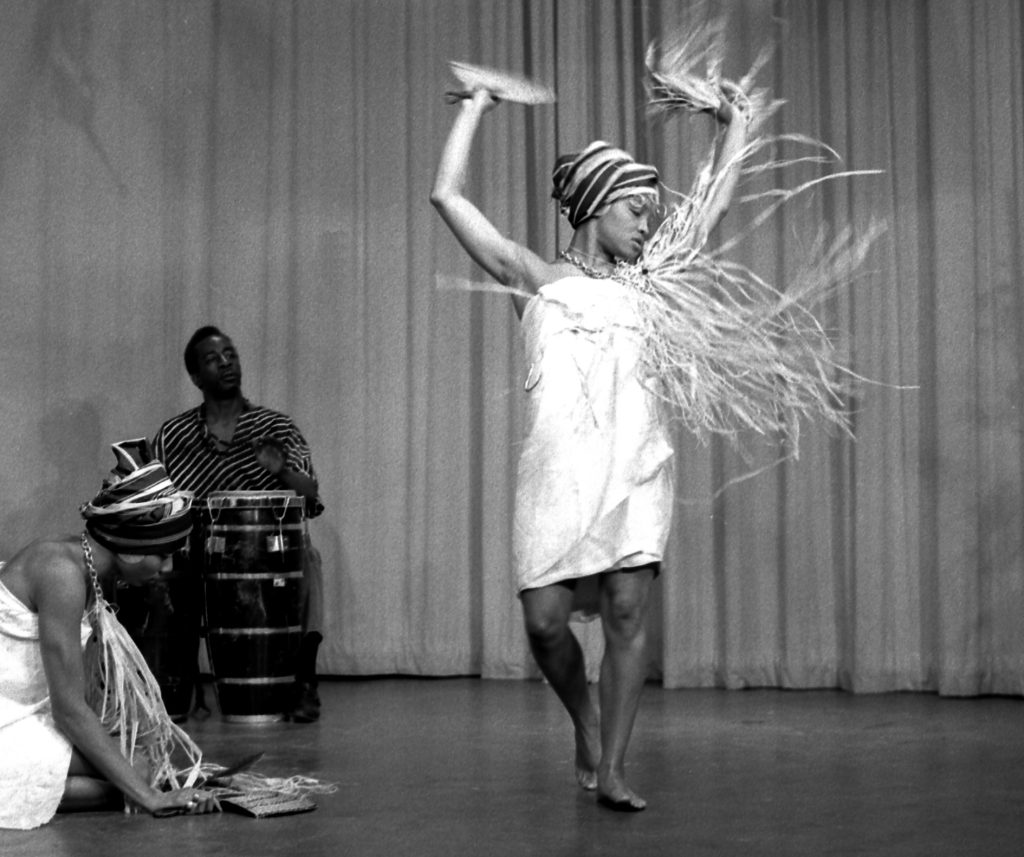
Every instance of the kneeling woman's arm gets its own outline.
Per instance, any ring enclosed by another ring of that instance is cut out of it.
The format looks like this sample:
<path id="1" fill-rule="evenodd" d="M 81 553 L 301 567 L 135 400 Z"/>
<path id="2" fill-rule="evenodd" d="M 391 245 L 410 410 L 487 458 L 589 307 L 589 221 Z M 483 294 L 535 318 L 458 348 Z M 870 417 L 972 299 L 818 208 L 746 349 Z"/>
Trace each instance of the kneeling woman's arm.
<path id="1" fill-rule="evenodd" d="M 86 604 L 87 588 L 80 569 L 67 557 L 55 556 L 36 563 L 31 572 L 31 593 L 38 612 L 41 653 L 50 693 L 52 711 L 56 725 L 81 755 L 132 803 L 151 813 L 161 810 L 186 810 L 202 812 L 217 808 L 215 799 L 210 795 L 192 789 L 162 792 L 152 788 L 122 754 L 115 739 L 106 732 L 97 716 L 87 704 L 85 693 L 85 670 L 80 638 L 81 618 Z"/>

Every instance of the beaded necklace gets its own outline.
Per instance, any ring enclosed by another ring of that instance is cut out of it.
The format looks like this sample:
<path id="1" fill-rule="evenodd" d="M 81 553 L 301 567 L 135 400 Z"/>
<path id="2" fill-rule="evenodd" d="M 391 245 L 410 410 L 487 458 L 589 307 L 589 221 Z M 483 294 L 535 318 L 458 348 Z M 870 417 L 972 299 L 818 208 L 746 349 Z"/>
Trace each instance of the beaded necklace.
<path id="1" fill-rule="evenodd" d="M 85 531 L 83 531 L 81 537 L 83 556 L 90 580 L 94 595 L 94 599 L 92 610 L 97 611 L 103 609 L 106 603 L 98 578 L 94 565 L 93 553 Z"/>
<path id="2" fill-rule="evenodd" d="M 566 249 L 560 252 L 559 257 L 576 267 L 589 277 L 600 279 L 613 278 L 615 275 L 615 269 L 604 271 L 599 271 L 590 265 L 574 251 Z"/>

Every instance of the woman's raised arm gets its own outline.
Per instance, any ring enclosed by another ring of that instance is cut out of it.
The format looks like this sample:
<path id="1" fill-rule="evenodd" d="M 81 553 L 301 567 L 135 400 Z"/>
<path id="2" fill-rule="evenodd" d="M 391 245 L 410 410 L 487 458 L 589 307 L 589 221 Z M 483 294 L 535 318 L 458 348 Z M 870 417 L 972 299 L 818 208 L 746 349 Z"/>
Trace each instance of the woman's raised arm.
<path id="1" fill-rule="evenodd" d="M 741 165 L 741 154 L 747 142 L 746 123 L 745 119 L 723 93 L 721 105 L 714 115 L 715 120 L 726 127 L 724 136 L 717 148 L 712 174 L 718 176 L 712 188 L 708 202 L 705 208 L 704 234 L 710 233 L 720 222 L 728 210 L 738 182 Z"/>
<path id="2" fill-rule="evenodd" d="M 442 154 L 430 198 L 432 203 L 471 258 L 499 283 L 519 287 L 533 293 L 543 281 L 546 263 L 527 248 L 505 237 L 464 194 L 471 145 L 482 114 L 498 103 L 487 90 L 476 90 L 471 98 L 462 101 L 459 114 L 455 121 Z"/>

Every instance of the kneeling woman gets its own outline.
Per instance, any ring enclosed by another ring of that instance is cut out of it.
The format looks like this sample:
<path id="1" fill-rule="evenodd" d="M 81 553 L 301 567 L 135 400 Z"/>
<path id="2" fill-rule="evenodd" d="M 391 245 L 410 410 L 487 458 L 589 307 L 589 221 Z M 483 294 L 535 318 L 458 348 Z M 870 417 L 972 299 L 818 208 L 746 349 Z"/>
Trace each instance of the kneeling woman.
<path id="1" fill-rule="evenodd" d="M 116 642 L 120 631 L 102 595 L 103 586 L 140 584 L 168 569 L 171 554 L 183 544 L 191 529 L 190 496 L 177 491 L 159 462 L 139 463 L 124 446 L 113 445 L 119 463 L 114 478 L 82 511 L 87 523 L 84 533 L 38 539 L 0 567 L 0 827 L 29 829 L 48 822 L 57 811 L 106 808 L 121 805 L 155 814 L 202 813 L 219 809 L 214 796 L 195 788 L 175 788 L 177 779 L 169 765 L 170 752 L 176 745 L 192 752 L 198 771 L 198 749 L 168 718 L 152 685 L 137 692 L 148 676 Z M 135 737 L 155 753 L 135 752 Z"/>

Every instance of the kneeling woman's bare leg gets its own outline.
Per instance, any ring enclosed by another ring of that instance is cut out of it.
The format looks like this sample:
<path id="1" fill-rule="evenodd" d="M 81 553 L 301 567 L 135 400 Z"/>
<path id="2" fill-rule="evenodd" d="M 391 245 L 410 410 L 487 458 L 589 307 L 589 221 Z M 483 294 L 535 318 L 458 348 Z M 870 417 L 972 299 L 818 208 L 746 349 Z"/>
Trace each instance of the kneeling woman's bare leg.
<path id="1" fill-rule="evenodd" d="M 568 623 L 571 610 L 573 592 L 565 586 L 555 585 L 522 591 L 522 597 L 525 625 L 531 651 L 541 671 L 553 688 L 572 719 L 575 732 L 576 749 L 575 764 L 577 780 L 582 787 L 589 790 L 597 787 L 597 769 L 600 745 L 598 715 L 589 691 L 582 650 Z"/>
<path id="2" fill-rule="evenodd" d="M 601 611 L 605 640 L 605 651 L 600 674 L 601 728 L 602 757 L 598 769 L 598 798 L 603 805 L 622 811 L 640 811 L 647 803 L 626 785 L 624 770 L 624 760 L 646 675 L 646 629 L 645 620 L 651 584 L 654 577 L 654 565 L 639 568 L 608 572 L 601 577 Z"/>
<path id="3" fill-rule="evenodd" d="M 88 811 L 118 809 L 124 806 L 122 794 L 115 786 L 104 778 L 77 750 L 73 749 L 63 796 L 58 807 L 58 812 Z"/>

